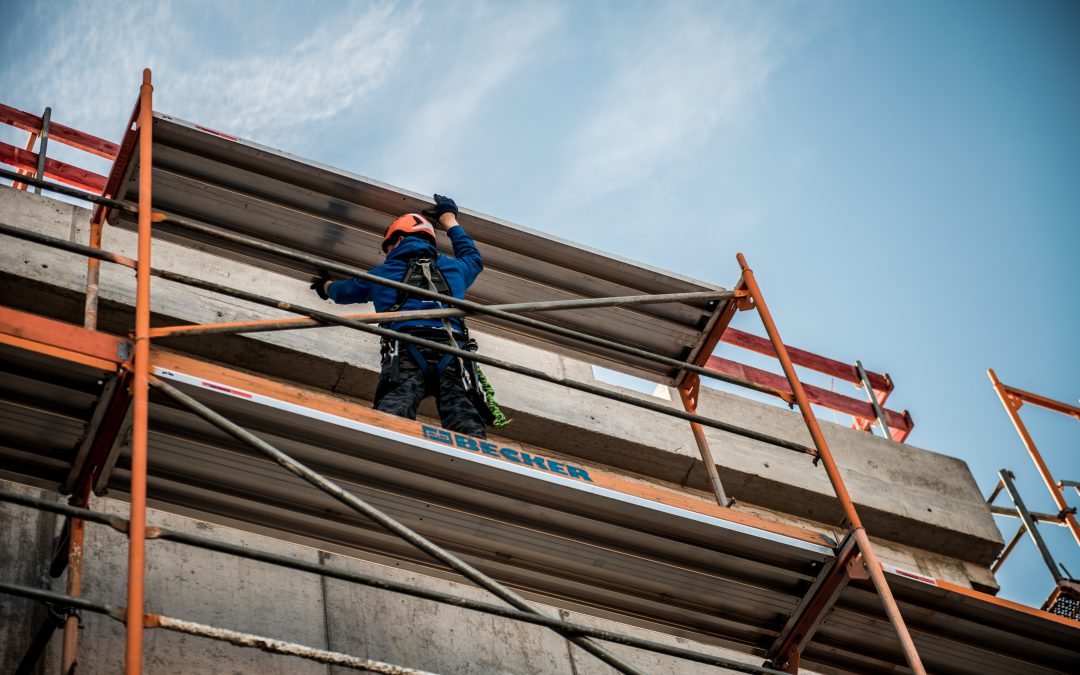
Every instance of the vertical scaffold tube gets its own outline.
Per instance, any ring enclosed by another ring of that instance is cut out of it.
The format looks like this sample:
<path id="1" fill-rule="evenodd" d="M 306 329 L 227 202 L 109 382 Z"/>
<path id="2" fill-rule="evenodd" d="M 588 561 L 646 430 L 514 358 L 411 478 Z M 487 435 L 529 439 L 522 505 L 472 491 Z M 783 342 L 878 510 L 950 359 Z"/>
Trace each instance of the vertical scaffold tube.
<path id="1" fill-rule="evenodd" d="M 1071 512 L 1061 487 L 1057 484 L 1021 418 L 1018 410 L 1019 404 L 1014 405 L 1013 401 L 1020 401 L 1020 399 L 1010 394 L 1007 387 L 999 381 L 993 369 L 988 369 L 987 373 L 995 390 L 1030 456 L 1061 514 L 1064 518 L 1064 522 L 1071 532 L 1078 545 L 1080 545 L 1080 523 Z"/>
<path id="2" fill-rule="evenodd" d="M 893 626 L 908 664 L 912 671 L 918 675 L 926 675 L 925 670 L 872 546 L 854 506 L 852 500 L 811 408 L 786 348 L 780 336 L 752 272 L 743 254 L 739 252 L 737 259 L 742 270 L 744 281 L 775 350 L 827 474 L 847 519 L 851 524 L 856 542 L 887 616 Z"/>
<path id="3" fill-rule="evenodd" d="M 83 564 L 84 522 L 74 517 L 71 521 L 71 538 L 69 550 L 69 565 L 67 575 L 67 594 L 73 596 L 80 596 Z M 100 260 L 88 257 L 84 315 L 84 328 L 97 331 L 98 317 L 98 303 L 100 283 Z M 78 617 L 73 615 L 67 617 L 64 629 L 62 660 L 62 675 L 72 672 L 77 660 L 78 640 Z M 104 224 L 104 209 L 100 209 L 98 217 L 92 218 L 89 234 L 89 246 L 100 249 L 102 242 L 102 231 Z M 87 506 L 84 502 L 79 506 Z"/>
<path id="4" fill-rule="evenodd" d="M 74 597 L 80 597 L 84 557 L 83 552 L 85 537 L 85 522 L 77 518 L 70 518 L 70 535 L 66 589 L 68 595 Z M 62 675 L 67 675 L 73 672 L 77 661 L 79 617 L 70 613 L 65 619 L 62 650 Z M 79 506 L 87 506 L 80 503 Z"/>
<path id="5" fill-rule="evenodd" d="M 99 288 L 100 290 L 100 260 L 93 258 L 87 258 L 87 274 L 84 310 L 84 329 L 97 330 Z M 88 246 L 100 249 L 102 244 L 102 231 L 104 224 L 104 209 L 100 209 L 98 217 L 93 218 L 90 225 Z"/>
<path id="6" fill-rule="evenodd" d="M 81 585 L 83 566 L 83 552 L 85 525 L 82 520 L 72 518 L 69 551 L 69 562 L 66 587 L 68 595 L 77 597 L 81 595 Z M 100 283 L 100 260 L 88 257 L 84 313 L 84 328 L 97 331 L 98 317 L 98 303 Z M 62 675 L 67 675 L 72 672 L 77 662 L 79 617 L 70 614 L 66 620 L 64 628 L 62 658 Z M 91 220 L 88 243 L 90 247 L 100 249 L 102 244 L 102 233 L 105 210 L 100 208 L 96 217 Z M 87 506 L 84 499 L 80 506 Z"/>
<path id="7" fill-rule="evenodd" d="M 149 360 L 151 234 L 152 116 L 152 90 L 150 70 L 145 68 L 140 92 L 138 122 L 139 140 L 138 243 L 136 313 L 132 390 L 133 414 L 130 496 L 129 561 L 125 664 L 126 675 L 141 674 L 143 640 L 146 486 L 147 467 Z"/>

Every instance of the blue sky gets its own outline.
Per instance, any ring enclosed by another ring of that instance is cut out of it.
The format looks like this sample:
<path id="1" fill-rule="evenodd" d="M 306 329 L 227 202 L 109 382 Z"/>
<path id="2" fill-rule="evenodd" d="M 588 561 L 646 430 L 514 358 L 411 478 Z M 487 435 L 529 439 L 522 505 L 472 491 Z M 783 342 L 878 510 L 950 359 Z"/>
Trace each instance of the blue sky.
<path id="1" fill-rule="evenodd" d="M 746 252 L 788 343 L 892 375 L 897 386 L 889 405 L 910 410 L 916 422 L 912 444 L 964 458 L 986 493 L 1002 467 L 1013 469 L 1032 510 L 1054 510 L 988 382 L 989 366 L 1007 383 L 1076 404 L 1080 217 L 1077 163 L 1080 156 L 1080 6 L 1069 2 L 571 2 L 335 3 L 162 1 L 144 2 L 4 3 L 0 23 L 0 101 L 33 112 L 51 104 L 58 121 L 116 141 L 128 117 L 144 65 L 154 69 L 156 109 L 415 191 L 451 193 L 465 206 L 647 263 L 728 286 L 736 279 L 735 252 Z M 1025 406 L 1023 414 L 1058 478 L 1080 479 L 1077 422 Z M 1052 581 L 1027 541 L 999 574 L 1004 597 L 1038 605 L 1047 597 Z M 1080 577 L 1080 552 L 1062 528 L 1042 528 L 1059 559 Z M 54 156 L 105 172 L 86 156 L 59 148 Z M 4 127 L 0 140 L 21 144 L 25 136 Z M 735 326 L 760 333 L 751 316 L 739 316 Z"/>

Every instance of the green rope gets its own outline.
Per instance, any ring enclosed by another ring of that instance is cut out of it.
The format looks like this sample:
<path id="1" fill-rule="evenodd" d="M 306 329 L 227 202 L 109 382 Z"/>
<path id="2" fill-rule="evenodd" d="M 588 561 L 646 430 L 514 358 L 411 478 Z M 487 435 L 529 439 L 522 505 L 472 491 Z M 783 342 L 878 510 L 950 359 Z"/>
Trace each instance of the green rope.
<path id="1" fill-rule="evenodd" d="M 494 419 L 492 426 L 497 429 L 501 429 L 507 426 L 511 420 L 507 418 L 496 402 L 494 389 L 483 372 L 478 366 L 477 369 L 477 375 L 484 392 L 487 405 Z"/>

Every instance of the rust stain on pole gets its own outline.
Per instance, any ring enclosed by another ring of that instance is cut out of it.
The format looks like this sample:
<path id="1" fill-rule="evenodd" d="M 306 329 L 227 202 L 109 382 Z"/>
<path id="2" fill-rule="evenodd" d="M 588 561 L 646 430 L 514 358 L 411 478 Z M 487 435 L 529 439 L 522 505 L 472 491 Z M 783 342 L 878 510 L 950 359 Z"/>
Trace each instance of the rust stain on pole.
<path id="1" fill-rule="evenodd" d="M 83 552 L 85 533 L 85 521 L 72 517 L 70 524 L 69 558 L 66 585 L 66 591 L 69 596 L 77 597 L 81 596 L 81 585 L 84 559 Z M 64 627 L 62 655 L 62 674 L 72 673 L 77 660 L 79 618 L 70 613 L 66 618 Z"/>

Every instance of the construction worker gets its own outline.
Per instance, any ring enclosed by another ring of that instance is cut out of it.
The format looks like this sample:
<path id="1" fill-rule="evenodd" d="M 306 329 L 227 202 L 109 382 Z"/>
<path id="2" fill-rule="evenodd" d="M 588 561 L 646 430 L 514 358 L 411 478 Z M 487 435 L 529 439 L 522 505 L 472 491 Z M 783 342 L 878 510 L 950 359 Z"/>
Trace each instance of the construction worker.
<path id="1" fill-rule="evenodd" d="M 427 396 L 435 396 L 440 417 L 445 428 L 475 437 L 486 438 L 485 421 L 490 419 L 473 362 L 399 340 L 383 338 L 380 376 L 374 402 L 376 410 L 415 420 L 419 403 Z M 483 269 L 481 256 L 472 239 L 457 221 L 458 209 L 453 199 L 435 194 L 435 208 L 419 213 L 409 213 L 398 218 L 387 228 L 382 244 L 386 261 L 369 272 L 374 275 L 461 298 Z M 445 304 L 358 278 L 335 281 L 324 271 L 310 285 L 320 297 L 340 304 L 372 302 L 377 313 L 444 308 Z M 463 318 L 455 317 L 447 319 L 418 319 L 381 324 L 389 329 L 475 352 L 475 341 L 470 339 Z M 441 254 L 436 250 L 436 228 L 446 232 L 453 245 L 454 257 Z"/>

